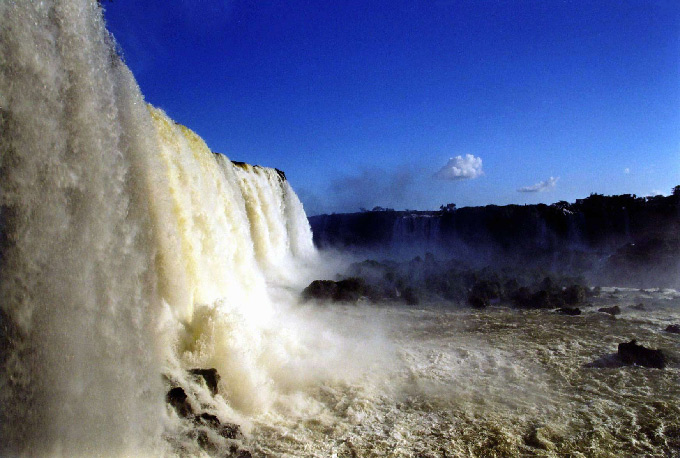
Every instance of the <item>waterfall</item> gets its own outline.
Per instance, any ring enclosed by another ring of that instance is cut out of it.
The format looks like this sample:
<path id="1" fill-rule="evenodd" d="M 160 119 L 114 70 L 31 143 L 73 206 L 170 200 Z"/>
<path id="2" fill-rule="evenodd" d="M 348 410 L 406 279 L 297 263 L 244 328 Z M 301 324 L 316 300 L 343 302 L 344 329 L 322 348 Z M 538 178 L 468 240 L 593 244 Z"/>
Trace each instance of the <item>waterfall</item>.
<path id="1" fill-rule="evenodd" d="M 225 156 L 213 153 L 195 133 L 171 121 L 163 112 L 146 105 L 130 71 L 117 56 L 95 0 L 0 2 L 0 276 L 1 307 L 0 360 L 3 364 L 0 385 L 1 455 L 158 455 L 164 450 L 163 430 L 171 420 L 165 405 L 161 374 L 189 366 L 215 366 L 223 376 L 222 390 L 233 408 L 247 410 L 262 408 L 272 384 L 268 367 L 278 367 L 269 342 L 276 307 L 268 292 L 268 284 L 289 282 L 298 267 L 315 258 L 311 234 L 302 206 L 284 176 L 275 170 L 234 164 Z"/>
<path id="2" fill-rule="evenodd" d="M 395 252 L 402 252 L 413 253 L 417 251 L 434 251 L 439 247 L 440 241 L 440 217 L 429 215 L 408 215 L 396 218 L 392 230 L 391 244 L 392 248 Z"/>

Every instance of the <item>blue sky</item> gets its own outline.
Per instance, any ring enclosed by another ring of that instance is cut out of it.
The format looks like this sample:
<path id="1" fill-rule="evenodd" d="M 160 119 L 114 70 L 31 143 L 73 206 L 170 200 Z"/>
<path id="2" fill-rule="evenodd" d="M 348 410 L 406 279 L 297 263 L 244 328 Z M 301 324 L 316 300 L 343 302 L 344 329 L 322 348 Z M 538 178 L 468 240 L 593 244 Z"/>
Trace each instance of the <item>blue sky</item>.
<path id="1" fill-rule="evenodd" d="M 587 197 L 591 192 L 648 194 L 658 191 L 665 193 L 680 182 L 680 1 L 436 0 L 328 1 L 117 0 L 104 3 L 107 25 L 115 37 L 148 102 L 165 110 L 172 118 L 199 133 L 212 149 L 237 160 L 283 169 L 310 213 L 349 211 L 377 205 L 403 209 L 435 209 L 446 202 L 468 205 L 551 202 Z"/>

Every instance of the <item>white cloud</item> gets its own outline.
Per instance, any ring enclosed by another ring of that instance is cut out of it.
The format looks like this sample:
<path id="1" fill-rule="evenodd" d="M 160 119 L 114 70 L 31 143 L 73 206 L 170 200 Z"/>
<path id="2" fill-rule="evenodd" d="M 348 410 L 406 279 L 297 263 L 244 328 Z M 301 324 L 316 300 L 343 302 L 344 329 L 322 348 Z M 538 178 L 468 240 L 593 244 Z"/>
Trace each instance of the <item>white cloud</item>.
<path id="1" fill-rule="evenodd" d="M 449 159 L 446 165 L 441 168 L 438 172 L 434 174 L 434 177 L 444 180 L 454 180 L 473 179 L 483 175 L 482 164 L 482 159 L 471 154 L 467 154 L 465 157 L 457 156 Z"/>
<path id="2" fill-rule="evenodd" d="M 542 192 L 554 189 L 559 178 L 550 177 L 548 180 L 537 183 L 531 186 L 527 186 L 517 189 L 518 192 L 526 192 L 530 193 L 537 192 Z"/>
<path id="3" fill-rule="evenodd" d="M 624 174 L 629 174 L 630 172 L 630 168 L 625 168 L 624 170 Z"/>

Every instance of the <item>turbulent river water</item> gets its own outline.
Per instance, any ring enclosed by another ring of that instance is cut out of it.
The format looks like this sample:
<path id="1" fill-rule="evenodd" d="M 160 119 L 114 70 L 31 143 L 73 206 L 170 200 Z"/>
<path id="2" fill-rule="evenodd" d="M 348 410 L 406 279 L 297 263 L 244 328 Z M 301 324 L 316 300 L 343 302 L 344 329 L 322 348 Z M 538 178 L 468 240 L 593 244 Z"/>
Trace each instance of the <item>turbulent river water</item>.
<path id="1" fill-rule="evenodd" d="M 259 451 L 272 456 L 528 456 L 674 456 L 680 452 L 680 374 L 677 353 L 680 336 L 663 331 L 668 324 L 679 321 L 680 295 L 674 291 L 645 291 L 605 288 L 603 297 L 577 317 L 559 315 L 549 311 L 521 311 L 500 307 L 480 311 L 450 308 L 435 304 L 425 307 L 347 307 L 340 312 L 346 316 L 339 323 L 370 322 L 374 329 L 381 329 L 381 355 L 363 377 L 352 382 L 323 384 L 313 389 L 314 407 L 303 417 L 281 414 L 268 416 L 254 427 L 253 436 Z M 670 366 L 663 370 L 635 367 L 588 367 L 616 353 L 617 344 L 634 338 L 653 348 L 663 348 L 669 356 Z M 616 318 L 597 311 L 599 307 L 619 303 L 623 313 Z M 355 354 L 357 359 L 372 357 L 368 352 Z M 645 311 L 630 307 L 643 302 Z"/>
<path id="2" fill-rule="evenodd" d="M 200 137 L 145 103 L 130 71 L 117 55 L 96 0 L 0 1 L 0 331 L 0 455 L 9 456 L 248 456 L 361 456 L 672 455 L 680 450 L 677 335 L 663 332 L 664 325 L 678 322 L 678 294 L 673 291 L 606 290 L 600 304 L 621 303 L 625 313 L 615 319 L 590 308 L 579 318 L 494 307 L 480 312 L 438 304 L 416 307 L 380 305 L 337 306 L 298 303 L 300 291 L 311 279 L 331 277 L 343 265 L 337 258 L 315 250 L 303 207 L 281 171 L 234 162 L 210 150 Z M 629 367 L 585 367 L 632 338 L 668 352 L 670 366 L 664 370 Z M 186 370 L 216 368 L 221 377 L 216 395 Z M 189 415 L 165 402 L 170 388 L 182 388 L 194 413 Z M 218 434 L 217 425 L 238 424 L 242 434 Z M 626 307 L 643 301 L 646 311 Z"/>

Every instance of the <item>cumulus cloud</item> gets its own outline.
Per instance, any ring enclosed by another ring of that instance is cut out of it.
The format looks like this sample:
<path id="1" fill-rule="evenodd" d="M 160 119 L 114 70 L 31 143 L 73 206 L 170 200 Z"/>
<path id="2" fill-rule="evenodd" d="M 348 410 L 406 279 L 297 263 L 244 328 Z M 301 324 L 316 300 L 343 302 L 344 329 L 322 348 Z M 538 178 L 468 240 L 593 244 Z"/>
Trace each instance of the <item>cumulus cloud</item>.
<path id="1" fill-rule="evenodd" d="M 556 177 L 550 177 L 548 180 L 542 181 L 531 186 L 527 186 L 523 187 L 517 189 L 518 192 L 524 192 L 531 193 L 548 191 L 555 188 L 556 184 L 560 177 L 554 178 Z"/>
<path id="2" fill-rule="evenodd" d="M 450 158 L 446 165 L 443 166 L 438 172 L 434 174 L 434 177 L 439 179 L 452 181 L 454 180 L 473 179 L 483 175 L 482 164 L 482 159 L 471 154 L 467 154 L 465 157 L 461 156 Z"/>

